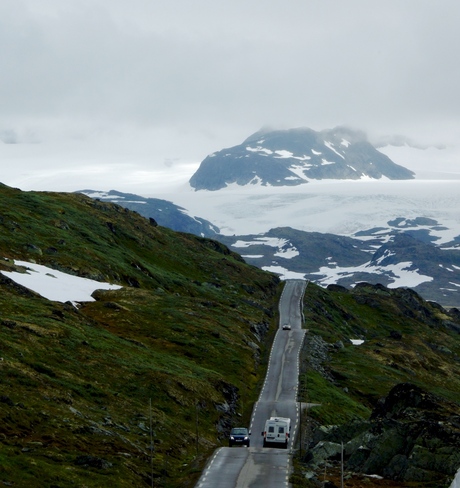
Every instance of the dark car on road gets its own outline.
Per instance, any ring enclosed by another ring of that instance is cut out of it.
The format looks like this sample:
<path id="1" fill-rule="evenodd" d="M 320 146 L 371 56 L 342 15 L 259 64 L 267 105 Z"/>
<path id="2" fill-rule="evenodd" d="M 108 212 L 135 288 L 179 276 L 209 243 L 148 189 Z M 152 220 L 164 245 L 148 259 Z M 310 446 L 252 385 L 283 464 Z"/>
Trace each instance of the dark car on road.
<path id="1" fill-rule="evenodd" d="M 236 445 L 246 445 L 248 448 L 250 445 L 250 433 L 247 428 L 241 427 L 235 427 L 237 428 L 232 428 L 230 433 L 229 440 L 229 447 Z"/>

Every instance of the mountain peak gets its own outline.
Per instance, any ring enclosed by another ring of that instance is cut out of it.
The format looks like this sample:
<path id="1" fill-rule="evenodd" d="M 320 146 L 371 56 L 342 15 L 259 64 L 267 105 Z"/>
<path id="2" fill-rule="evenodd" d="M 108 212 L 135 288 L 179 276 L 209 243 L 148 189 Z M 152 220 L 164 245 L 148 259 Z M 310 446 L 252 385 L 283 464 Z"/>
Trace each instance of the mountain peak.
<path id="1" fill-rule="evenodd" d="M 265 186 L 293 186 L 306 183 L 310 180 L 335 179 L 379 179 L 383 177 L 396 180 L 413 178 L 414 174 L 409 170 L 396 164 L 378 150 L 369 142 L 366 133 L 341 126 L 318 132 L 306 127 L 281 130 L 262 129 L 248 137 L 239 145 L 215 152 L 203 160 L 199 168 L 190 180 L 191 186 L 197 190 L 219 190 L 233 183 L 243 186 L 257 184 Z"/>

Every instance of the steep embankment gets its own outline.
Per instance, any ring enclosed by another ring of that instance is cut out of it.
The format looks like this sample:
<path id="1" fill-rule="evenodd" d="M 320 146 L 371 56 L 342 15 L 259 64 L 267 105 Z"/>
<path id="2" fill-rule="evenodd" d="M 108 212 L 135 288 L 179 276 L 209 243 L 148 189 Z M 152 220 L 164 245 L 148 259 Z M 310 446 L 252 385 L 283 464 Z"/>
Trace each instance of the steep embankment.
<path id="1" fill-rule="evenodd" d="M 0 275 L 0 361 L 2 389 L 0 399 L 0 481 L 16 486 L 150 486 L 152 473 L 155 486 L 191 486 L 208 453 L 220 444 L 231 422 L 247 420 L 264 374 L 263 360 L 266 346 L 274 326 L 279 279 L 244 263 L 242 259 L 219 243 L 163 228 L 131 211 L 110 203 L 102 203 L 78 194 L 23 192 L 0 185 L 0 271 L 17 269 L 13 260 L 34 261 L 67 273 L 124 286 L 120 290 L 94 292 L 95 301 L 78 304 L 52 302 Z"/>

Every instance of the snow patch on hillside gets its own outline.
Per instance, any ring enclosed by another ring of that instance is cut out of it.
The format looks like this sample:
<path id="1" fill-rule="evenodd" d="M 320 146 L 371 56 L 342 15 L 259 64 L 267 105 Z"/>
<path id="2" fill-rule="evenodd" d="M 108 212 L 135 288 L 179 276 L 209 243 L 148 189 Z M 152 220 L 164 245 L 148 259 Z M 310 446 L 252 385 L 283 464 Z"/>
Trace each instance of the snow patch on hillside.
<path id="1" fill-rule="evenodd" d="M 320 267 L 319 271 L 309 274 L 320 276 L 315 282 L 321 286 L 326 287 L 331 284 L 336 284 L 340 279 L 352 277 L 356 273 L 380 273 L 393 281 L 388 284 L 388 288 L 407 287 L 415 287 L 425 282 L 431 282 L 433 278 L 426 275 L 420 274 L 418 269 L 409 269 L 414 265 L 410 262 L 403 262 L 396 264 L 384 266 L 374 265 L 369 262 L 362 265 L 353 267 L 326 266 Z M 277 274 L 283 279 L 306 279 L 305 274 L 297 272 L 293 272 L 277 264 L 273 266 L 266 266 L 261 268 Z M 451 284 L 458 286 L 460 292 L 460 284 Z"/>
<path id="2" fill-rule="evenodd" d="M 460 469 L 459 469 L 456 474 L 456 476 L 452 482 L 452 483 L 449 488 L 460 488 Z"/>
<path id="3" fill-rule="evenodd" d="M 327 141 L 324 142 L 325 146 L 327 147 L 335 153 L 340 157 L 343 159 L 345 159 L 345 157 L 335 149 L 333 144 L 331 142 Z"/>
<path id="4" fill-rule="evenodd" d="M 376 273 L 383 274 L 394 281 L 388 284 L 388 288 L 395 288 L 403 286 L 410 287 L 416 287 L 422 283 L 432 281 L 432 277 L 420 274 L 417 269 L 410 269 L 414 264 L 410 262 L 405 262 L 384 266 L 372 264 L 369 262 L 360 266 L 354 267 L 321 267 L 319 271 L 311 274 L 321 276 L 316 282 L 322 286 L 337 283 L 339 279 L 344 278 L 351 277 L 356 273 Z"/>
<path id="5" fill-rule="evenodd" d="M 290 259 L 299 255 L 299 251 L 286 239 L 275 238 L 265 237 L 256 238 L 251 241 L 247 241 L 239 240 L 235 242 L 232 246 L 238 248 L 246 248 L 255 245 L 265 245 L 278 248 L 274 255 L 277 257 L 281 257 L 285 259 Z M 250 257 L 258 257 L 252 255 Z"/>
<path id="6" fill-rule="evenodd" d="M 294 279 L 300 279 L 304 280 L 306 276 L 302 273 L 291 271 L 281 266 L 265 266 L 260 269 L 278 274 L 281 280 Z"/>
<path id="7" fill-rule="evenodd" d="M 120 289 L 121 286 L 102 282 L 67 274 L 45 266 L 23 261 L 14 261 L 15 265 L 25 267 L 25 273 L 13 271 L 1 271 L 1 273 L 7 276 L 17 283 L 37 293 L 48 300 L 63 302 L 69 301 L 73 303 L 82 302 L 95 301 L 91 295 L 97 289 L 112 290 Z"/>

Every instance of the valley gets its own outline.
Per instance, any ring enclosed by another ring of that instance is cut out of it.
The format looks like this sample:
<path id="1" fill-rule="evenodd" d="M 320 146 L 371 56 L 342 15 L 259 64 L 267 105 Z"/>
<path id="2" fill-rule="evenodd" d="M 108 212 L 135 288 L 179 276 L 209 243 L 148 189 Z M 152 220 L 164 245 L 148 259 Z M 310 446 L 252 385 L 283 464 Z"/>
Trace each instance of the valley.
<path id="1" fill-rule="evenodd" d="M 280 319 L 277 306 L 282 287 L 278 276 L 247 264 L 242 257 L 218 241 L 168 229 L 130 209 L 79 194 L 23 191 L 0 185 L 0 332 L 3 381 L 0 402 L 1 482 L 18 486 L 72 486 L 79 483 L 89 487 L 147 485 L 174 487 L 195 485 L 210 454 L 226 443 L 231 426 L 243 422 L 248 425 L 266 374 L 269 353 Z M 354 471 L 386 477 L 410 486 L 415 475 L 423 477 L 425 486 L 447 486 L 458 468 L 458 416 L 460 315 L 457 310 L 426 301 L 409 289 L 359 283 L 351 289 L 332 284 L 325 288 L 309 283 L 301 306 L 308 329 L 299 358 L 299 402 L 322 405 L 309 411 L 302 424 L 301 448 L 294 458 L 294 471 L 289 481 L 294 486 L 313 486 L 307 472 L 323 473 L 325 463 L 333 463 L 338 434 L 354 447 L 361 432 L 377 435 L 380 424 L 388 436 L 400 436 L 401 432 L 378 420 L 388 413 L 401 429 L 414 429 L 413 442 L 385 455 L 407 460 L 402 468 L 382 456 L 383 464 L 369 463 L 383 449 L 385 437 L 373 437 L 380 447 L 369 446 L 369 458 L 347 457 Z M 80 298 L 47 296 L 14 281 L 17 273 L 35 274 L 34 265 L 46 266 L 46 279 L 59 280 L 62 273 L 121 288 L 108 290 L 98 289 Z M 436 466 L 425 462 L 429 442 L 444 446 Z M 331 445 L 331 460 L 316 448 L 325 441 Z M 392 391 L 396 388 L 403 403 L 395 409 Z M 429 398 L 429 403 L 413 403 L 418 397 Z"/>
<path id="2" fill-rule="evenodd" d="M 310 182 L 301 193 L 298 188 L 248 187 L 233 187 L 215 192 L 204 191 L 196 192 L 184 187 L 164 197 L 174 199 L 176 215 L 162 211 L 156 203 L 157 199 L 116 192 L 85 191 L 88 195 L 125 206 L 146 216 L 161 219 L 162 224 L 177 230 L 196 232 L 218 240 L 243 256 L 248 263 L 276 273 L 282 278 L 296 278 L 307 279 L 324 286 L 334 283 L 349 287 L 361 281 L 384 284 L 391 287 L 406 286 L 413 288 L 426 298 L 451 307 L 460 307 L 460 231 L 458 182 L 452 181 L 431 182 L 413 180 L 406 182 L 379 181 L 367 182 L 336 181 L 332 182 Z M 404 244 L 403 237 L 412 241 L 410 245 Z"/>
<path id="3" fill-rule="evenodd" d="M 298 402 L 316 405 L 301 422 L 289 485 L 313 488 L 326 468 L 335 477 L 339 440 L 346 445 L 346 468 L 350 486 L 359 486 L 363 476 L 376 486 L 390 480 L 403 487 L 422 480 L 425 487 L 447 487 L 458 468 L 458 372 L 460 317 L 458 312 L 459 270 L 459 198 L 455 180 L 367 179 L 306 180 L 300 185 L 270 185 L 255 177 L 248 186 L 233 183 L 217 191 L 195 190 L 188 184 L 164 188 L 153 197 L 97 189 L 71 193 L 25 191 L 0 185 L 0 284 L 2 367 L 6 379 L 0 403 L 2 452 L 0 478 L 5 483 L 29 486 L 39 480 L 43 486 L 101 486 L 105 479 L 116 485 L 194 486 L 209 456 L 225 443 L 231 426 L 242 421 L 248 426 L 268 365 L 269 354 L 281 316 L 276 307 L 284 280 L 310 279 L 301 307 L 307 331 L 300 353 Z M 51 294 L 29 284 L 36 272 L 43 279 L 70 282 L 69 276 L 102 284 L 77 298 Z M 271 150 L 283 160 L 296 154 Z M 442 455 L 431 457 L 432 447 L 441 445 Z M 318 167 L 332 163 L 318 159 Z"/>

